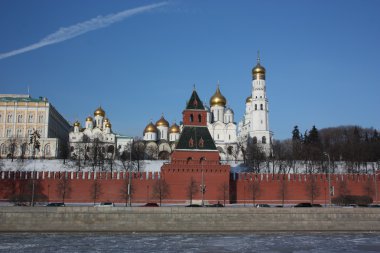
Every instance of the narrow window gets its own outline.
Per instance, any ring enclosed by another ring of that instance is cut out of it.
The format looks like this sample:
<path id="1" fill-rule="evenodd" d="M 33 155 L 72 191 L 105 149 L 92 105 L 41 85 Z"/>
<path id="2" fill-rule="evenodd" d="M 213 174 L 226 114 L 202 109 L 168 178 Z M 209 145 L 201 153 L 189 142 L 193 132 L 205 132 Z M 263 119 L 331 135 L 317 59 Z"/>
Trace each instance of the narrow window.
<path id="1" fill-rule="evenodd" d="M 255 104 L 255 110 L 257 110 L 257 104 Z"/>
<path id="2" fill-rule="evenodd" d="M 22 123 L 22 115 L 18 115 L 17 121 L 18 123 Z"/>
<path id="3" fill-rule="evenodd" d="M 29 113 L 28 120 L 29 123 L 33 123 L 33 116 L 34 115 L 30 114 Z"/>
<path id="4" fill-rule="evenodd" d="M 39 123 L 43 123 L 43 115 L 39 115 L 39 120 L 38 118 Z"/>
<path id="5" fill-rule="evenodd" d="M 8 117 L 8 121 L 6 122 L 11 123 L 12 123 L 13 116 L 11 115 L 13 114 L 9 114 Z"/>
<path id="6" fill-rule="evenodd" d="M 201 114 L 198 114 L 198 122 L 201 122 L 201 118 L 202 120 Z"/>
<path id="7" fill-rule="evenodd" d="M 266 144 L 266 137 L 264 135 L 262 138 L 262 143 L 265 144 Z"/>
<path id="8" fill-rule="evenodd" d="M 263 110 L 263 104 L 260 104 L 260 110 Z"/>
<path id="9" fill-rule="evenodd" d="M 253 137 L 253 138 L 252 140 L 255 145 L 257 142 L 257 137 Z"/>
<path id="10" fill-rule="evenodd" d="M 193 122 L 194 118 L 193 119 L 193 114 L 191 114 L 190 117 L 190 122 Z"/>

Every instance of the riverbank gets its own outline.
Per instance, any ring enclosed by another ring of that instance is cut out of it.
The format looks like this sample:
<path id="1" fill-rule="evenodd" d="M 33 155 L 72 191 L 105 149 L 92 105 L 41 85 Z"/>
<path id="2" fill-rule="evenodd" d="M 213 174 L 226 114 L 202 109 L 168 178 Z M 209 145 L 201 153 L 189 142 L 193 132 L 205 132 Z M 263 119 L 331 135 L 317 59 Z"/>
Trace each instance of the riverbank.
<path id="1" fill-rule="evenodd" d="M 0 232 L 7 232 L 238 232 L 261 231 L 267 232 L 274 231 L 380 231 L 380 209 L 376 208 L 257 208 L 201 208 L 167 207 L 154 208 L 140 207 L 0 207 Z"/>

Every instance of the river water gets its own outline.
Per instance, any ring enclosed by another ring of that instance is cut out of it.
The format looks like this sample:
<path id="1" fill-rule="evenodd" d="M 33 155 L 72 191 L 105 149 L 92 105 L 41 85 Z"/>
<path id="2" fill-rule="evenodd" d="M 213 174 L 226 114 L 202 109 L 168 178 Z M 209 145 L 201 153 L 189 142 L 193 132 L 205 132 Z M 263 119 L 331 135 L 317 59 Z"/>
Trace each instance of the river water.
<path id="1" fill-rule="evenodd" d="M 234 252 L 279 252 L 283 253 L 300 252 L 380 252 L 380 233 L 255 233 L 233 234 L 157 234 L 135 233 L 129 234 L 119 233 L 5 233 L 0 233 L 0 252 L 47 252 L 51 253 L 66 252 L 132 252 L 136 253 L 159 252 L 213 252 L 217 253 Z"/>

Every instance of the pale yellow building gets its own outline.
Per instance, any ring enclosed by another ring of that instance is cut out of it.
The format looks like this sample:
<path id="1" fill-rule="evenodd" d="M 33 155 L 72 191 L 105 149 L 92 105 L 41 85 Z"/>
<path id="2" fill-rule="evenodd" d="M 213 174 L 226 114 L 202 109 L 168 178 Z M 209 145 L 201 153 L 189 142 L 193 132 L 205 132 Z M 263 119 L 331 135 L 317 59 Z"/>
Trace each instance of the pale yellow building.
<path id="1" fill-rule="evenodd" d="M 40 135 L 40 150 L 36 152 L 36 157 L 53 158 L 61 157 L 68 142 L 68 136 L 71 126 L 66 120 L 51 104 L 47 99 L 41 97 L 38 99 L 32 98 L 28 95 L 10 94 L 0 94 L 0 156 L 3 158 L 10 156 L 10 143 L 16 143 L 15 156 L 19 157 L 23 152 L 26 158 L 33 156 L 33 149 L 29 142 L 29 138 L 35 129 Z"/>

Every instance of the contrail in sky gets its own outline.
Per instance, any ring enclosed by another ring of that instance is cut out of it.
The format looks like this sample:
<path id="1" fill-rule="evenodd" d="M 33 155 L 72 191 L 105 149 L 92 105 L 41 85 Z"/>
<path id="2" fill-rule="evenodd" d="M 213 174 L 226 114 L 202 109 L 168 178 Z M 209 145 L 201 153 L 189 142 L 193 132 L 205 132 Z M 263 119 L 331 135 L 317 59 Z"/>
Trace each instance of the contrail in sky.
<path id="1" fill-rule="evenodd" d="M 8 52 L 0 54 L 0 60 L 3 59 L 20 54 L 53 44 L 59 43 L 64 41 L 81 35 L 91 31 L 106 27 L 114 23 L 119 22 L 130 16 L 145 12 L 165 5 L 168 3 L 166 2 L 162 2 L 160 3 L 154 4 L 126 10 L 115 14 L 110 14 L 106 16 L 101 16 L 67 27 L 61 28 L 57 31 L 47 36 L 40 41 L 29 46 Z"/>

